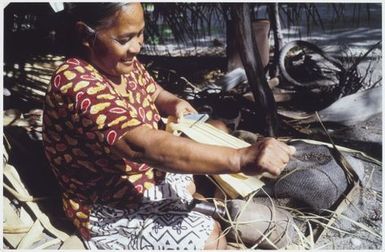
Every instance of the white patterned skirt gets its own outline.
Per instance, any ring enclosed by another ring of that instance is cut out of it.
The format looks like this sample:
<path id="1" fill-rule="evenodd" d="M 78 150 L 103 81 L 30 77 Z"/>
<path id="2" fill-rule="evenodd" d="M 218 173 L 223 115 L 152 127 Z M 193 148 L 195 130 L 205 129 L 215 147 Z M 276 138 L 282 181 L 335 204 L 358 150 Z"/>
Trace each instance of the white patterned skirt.
<path id="1" fill-rule="evenodd" d="M 91 240 L 84 242 L 89 249 L 102 249 L 155 250 L 175 249 L 182 250 L 202 250 L 206 241 L 214 228 L 214 222 L 212 218 L 197 212 L 189 210 L 189 204 L 192 200 L 192 197 L 186 189 L 187 185 L 193 181 L 192 175 L 185 175 L 168 173 L 165 178 L 164 182 L 149 189 L 144 192 L 143 204 L 138 209 L 132 210 L 121 210 L 98 204 L 93 205 L 90 217 L 90 226 Z"/>

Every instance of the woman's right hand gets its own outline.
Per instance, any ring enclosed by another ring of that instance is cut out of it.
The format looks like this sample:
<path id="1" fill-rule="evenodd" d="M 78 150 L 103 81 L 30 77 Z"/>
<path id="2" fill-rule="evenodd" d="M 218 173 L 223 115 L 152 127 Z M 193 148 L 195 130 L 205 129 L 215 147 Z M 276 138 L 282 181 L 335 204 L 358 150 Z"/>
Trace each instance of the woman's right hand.
<path id="1" fill-rule="evenodd" d="M 240 161 L 241 171 L 247 175 L 258 175 L 262 173 L 267 172 L 275 176 L 278 176 L 286 166 L 289 161 L 291 156 L 296 152 L 295 148 L 277 140 L 273 138 L 265 138 L 251 146 L 246 148 L 240 149 L 241 160 Z"/>

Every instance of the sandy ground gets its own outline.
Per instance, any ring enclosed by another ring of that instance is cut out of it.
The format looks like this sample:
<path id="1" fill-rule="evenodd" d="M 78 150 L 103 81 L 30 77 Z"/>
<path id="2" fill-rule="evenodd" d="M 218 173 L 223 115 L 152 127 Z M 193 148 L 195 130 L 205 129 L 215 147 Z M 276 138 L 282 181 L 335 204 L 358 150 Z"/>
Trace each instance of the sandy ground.
<path id="1" fill-rule="evenodd" d="M 357 195 L 352 200 L 351 205 L 341 214 L 346 217 L 341 217 L 336 221 L 335 226 L 339 231 L 329 229 L 319 240 L 316 244 L 315 248 L 332 249 L 361 249 L 382 249 L 382 189 L 383 175 L 381 166 L 368 162 L 362 161 L 365 169 L 365 175 L 362 181 L 362 187 Z M 360 139 L 374 144 L 375 148 L 382 148 L 382 144 L 376 147 L 375 143 L 382 143 L 382 115 L 377 115 L 369 120 L 356 125 L 347 131 L 347 138 Z M 358 225 L 354 222 L 360 223 Z M 361 228 L 359 225 L 363 225 Z"/>

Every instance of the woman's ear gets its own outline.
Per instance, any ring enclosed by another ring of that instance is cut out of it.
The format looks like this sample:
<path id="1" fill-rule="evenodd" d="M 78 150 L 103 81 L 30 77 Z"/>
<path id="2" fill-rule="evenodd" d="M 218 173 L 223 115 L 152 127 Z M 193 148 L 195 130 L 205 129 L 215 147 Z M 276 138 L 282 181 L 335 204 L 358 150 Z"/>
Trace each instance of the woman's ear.
<path id="1" fill-rule="evenodd" d="M 75 28 L 77 32 L 82 44 L 87 47 L 89 47 L 93 44 L 92 40 L 93 41 L 96 34 L 95 30 L 88 26 L 88 25 L 81 21 L 79 21 L 75 23 Z"/>

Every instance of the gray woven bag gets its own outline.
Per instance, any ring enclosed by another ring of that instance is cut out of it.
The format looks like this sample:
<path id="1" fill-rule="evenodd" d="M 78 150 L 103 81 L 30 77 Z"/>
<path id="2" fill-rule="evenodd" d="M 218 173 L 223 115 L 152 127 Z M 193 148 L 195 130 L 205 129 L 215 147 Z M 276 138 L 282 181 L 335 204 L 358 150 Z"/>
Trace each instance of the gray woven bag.
<path id="1" fill-rule="evenodd" d="M 344 171 L 337 163 L 332 156 L 327 146 L 309 144 L 299 141 L 291 144 L 296 147 L 296 152 L 278 179 L 272 181 L 266 184 L 263 188 L 269 195 L 275 198 L 289 198 L 294 205 L 299 205 L 309 207 L 316 212 L 320 212 L 324 209 L 328 209 L 333 206 L 347 189 L 348 185 Z M 343 154 L 346 159 L 360 178 L 364 176 L 364 168 L 362 162 L 346 154 Z M 256 194 L 261 197 L 264 193 Z"/>

